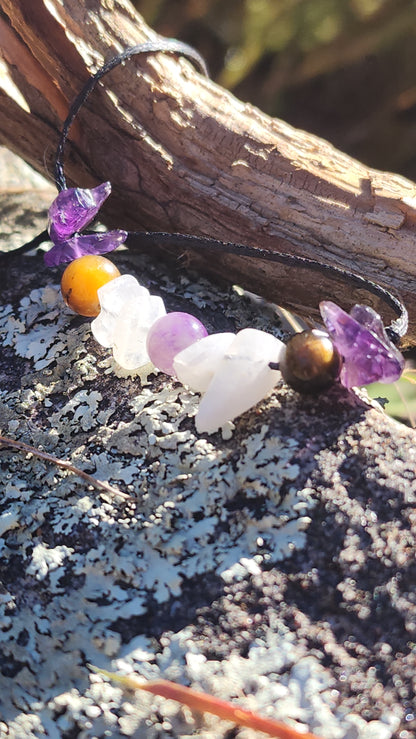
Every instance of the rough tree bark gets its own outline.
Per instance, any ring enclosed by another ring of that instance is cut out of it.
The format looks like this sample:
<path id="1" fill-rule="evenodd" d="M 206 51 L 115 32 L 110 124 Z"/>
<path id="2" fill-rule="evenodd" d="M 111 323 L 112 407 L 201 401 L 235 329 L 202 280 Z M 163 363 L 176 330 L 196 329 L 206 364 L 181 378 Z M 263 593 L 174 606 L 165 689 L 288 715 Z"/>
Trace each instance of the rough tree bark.
<path id="1" fill-rule="evenodd" d="M 352 269 L 392 287 L 403 296 L 410 310 L 409 343 L 416 343 L 415 274 L 416 185 L 404 178 L 370 169 L 333 148 L 329 143 L 265 115 L 199 75 L 187 61 L 159 54 L 146 58 L 138 58 L 113 71 L 83 109 L 74 128 L 65 168 L 70 180 L 82 186 L 111 178 L 114 193 L 104 213 L 107 223 L 121 226 L 200 234 L 308 256 Z M 69 104 L 91 71 L 124 47 L 156 37 L 127 0 L 90 0 L 88 7 L 77 0 L 31 0 L 0 0 L 0 44 L 4 60 L 3 89 L 0 94 L 0 140 L 41 171 L 51 173 L 59 128 Z M 281 266 L 225 255 L 213 260 L 211 255 L 190 255 L 191 264 L 213 275 L 231 280 L 304 314 L 313 314 L 320 298 L 336 293 L 344 304 L 364 297 L 349 286 L 330 284 L 321 277 L 297 274 Z M 377 307 L 376 299 L 364 298 Z"/>

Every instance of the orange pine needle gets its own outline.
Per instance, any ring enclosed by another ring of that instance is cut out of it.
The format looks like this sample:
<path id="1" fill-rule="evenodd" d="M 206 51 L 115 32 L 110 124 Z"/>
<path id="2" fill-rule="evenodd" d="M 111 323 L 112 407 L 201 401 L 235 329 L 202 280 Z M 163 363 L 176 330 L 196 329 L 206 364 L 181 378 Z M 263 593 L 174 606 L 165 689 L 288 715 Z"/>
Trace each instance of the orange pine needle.
<path id="1" fill-rule="evenodd" d="M 262 717 L 255 713 L 242 708 L 222 699 L 164 679 L 145 681 L 133 676 L 123 676 L 90 666 L 93 671 L 98 672 L 132 690 L 143 690 L 165 698 L 177 701 L 197 712 L 205 712 L 213 714 L 220 718 L 251 729 L 262 732 L 278 739 L 319 739 L 316 735 L 309 733 L 303 733 L 278 721 Z"/>

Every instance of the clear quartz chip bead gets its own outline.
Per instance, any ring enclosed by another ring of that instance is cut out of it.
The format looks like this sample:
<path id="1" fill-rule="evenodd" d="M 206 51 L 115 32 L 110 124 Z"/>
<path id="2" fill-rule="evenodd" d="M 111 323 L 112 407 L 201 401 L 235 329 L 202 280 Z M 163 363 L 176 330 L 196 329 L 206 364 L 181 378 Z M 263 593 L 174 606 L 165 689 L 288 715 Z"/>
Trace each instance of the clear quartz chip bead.
<path id="1" fill-rule="evenodd" d="M 91 330 L 96 340 L 103 346 L 108 348 L 112 348 L 114 344 L 115 330 L 115 325 L 118 317 L 122 314 L 127 297 L 127 301 L 131 295 L 138 297 L 149 292 L 141 286 L 133 275 L 124 274 L 110 281 L 97 290 L 100 304 L 100 314 L 91 322 Z"/>
<path id="2" fill-rule="evenodd" d="M 150 329 L 155 322 L 167 313 L 161 297 L 148 294 L 137 299 L 133 299 L 125 303 L 124 314 L 118 318 L 115 328 L 116 329 L 113 350 L 114 360 L 122 367 L 129 370 L 134 370 L 144 366 L 151 361 L 147 349 L 147 337 Z"/>
<path id="3" fill-rule="evenodd" d="M 91 326 L 94 337 L 103 346 L 112 348 L 115 361 L 122 367 L 129 370 L 139 369 L 150 361 L 146 348 L 146 341 L 148 332 L 153 323 L 166 313 L 163 301 L 159 296 L 152 296 L 146 288 L 140 285 L 133 275 L 122 275 L 98 289 L 101 310 L 99 315 L 92 322 Z"/>
<path id="4" fill-rule="evenodd" d="M 202 393 L 206 391 L 219 365 L 234 339 L 235 333 L 222 333 L 212 334 L 197 341 L 176 355 L 173 361 L 173 366 L 176 376 L 182 384 L 186 385 L 196 392 Z"/>
<path id="5" fill-rule="evenodd" d="M 254 406 L 270 393 L 280 376 L 279 371 L 270 369 L 269 362 L 278 362 L 285 344 L 269 333 L 247 327 L 237 334 L 219 363 L 212 380 L 200 404 L 195 420 L 198 433 L 211 433 L 217 430 L 227 422 L 234 419 Z"/>

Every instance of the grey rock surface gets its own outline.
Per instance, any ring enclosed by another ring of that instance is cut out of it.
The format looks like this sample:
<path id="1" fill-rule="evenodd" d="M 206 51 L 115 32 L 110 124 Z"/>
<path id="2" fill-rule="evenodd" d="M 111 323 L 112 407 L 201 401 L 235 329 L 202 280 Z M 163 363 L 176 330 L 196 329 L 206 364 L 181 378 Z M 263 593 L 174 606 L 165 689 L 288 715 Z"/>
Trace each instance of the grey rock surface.
<path id="1" fill-rule="evenodd" d="M 303 398 L 281 385 L 269 398 L 222 433 L 198 436 L 192 421 L 199 398 L 165 375 L 133 376 L 116 368 L 109 353 L 95 343 L 87 320 L 73 315 L 63 305 L 58 288 L 59 274 L 44 268 L 41 255 L 1 258 L 0 353 L 0 432 L 66 459 L 98 479 L 106 480 L 133 497 L 126 499 L 98 491 L 73 474 L 31 456 L 0 447 L 0 737 L 126 737 L 254 737 L 254 733 L 207 716 L 199 716 L 171 701 L 127 694 L 88 670 L 87 663 L 148 678 L 163 677 L 201 689 L 331 739 L 410 739 L 415 735 L 416 599 L 415 434 L 360 397 L 337 388 L 318 398 Z M 153 293 L 162 295 L 169 310 L 190 310 L 204 321 L 211 332 L 254 326 L 282 335 L 274 309 L 190 276 L 181 268 L 122 251 L 114 257 L 121 271 L 135 274 Z M 28 238 L 43 229 L 49 194 L 39 192 L 13 211 L 18 229 Z M 0 196 L 0 215 L 10 217 L 10 193 Z M 3 232 L 2 250 L 18 244 Z"/>

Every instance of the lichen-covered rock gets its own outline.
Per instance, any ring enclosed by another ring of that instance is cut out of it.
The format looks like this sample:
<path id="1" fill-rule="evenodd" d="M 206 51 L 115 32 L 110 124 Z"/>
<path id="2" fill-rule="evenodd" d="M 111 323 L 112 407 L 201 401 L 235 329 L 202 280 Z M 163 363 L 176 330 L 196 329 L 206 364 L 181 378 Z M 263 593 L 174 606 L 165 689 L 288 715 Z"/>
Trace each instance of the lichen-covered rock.
<path id="1" fill-rule="evenodd" d="M 414 433 L 388 419 L 381 411 L 337 387 L 321 398 L 303 398 L 283 386 L 221 434 L 197 435 L 193 420 L 199 398 L 172 379 L 160 374 L 134 375 L 117 369 L 110 352 L 94 342 L 89 323 L 65 309 L 57 287 L 58 275 L 43 268 L 41 256 L 7 260 L 1 273 L 0 338 L 0 432 L 46 451 L 131 494 L 130 500 L 100 492 L 66 470 L 3 446 L 0 450 L 0 736 L 23 738 L 46 736 L 73 737 L 226 737 L 229 725 L 214 718 L 197 716 L 174 703 L 140 695 L 140 701 L 89 673 L 87 663 L 150 677 L 166 677 L 237 701 L 251 709 L 309 729 L 328 739 L 410 739 L 415 729 L 416 608 L 414 603 L 416 515 L 414 511 L 416 450 Z M 155 294 L 161 294 L 169 310 L 191 310 L 213 331 L 236 331 L 248 325 L 281 334 L 272 309 L 220 290 L 151 260 L 125 253 L 115 257 L 121 272 L 132 272 Z M 240 730 L 238 737 L 253 737 L 253 732 Z"/>

